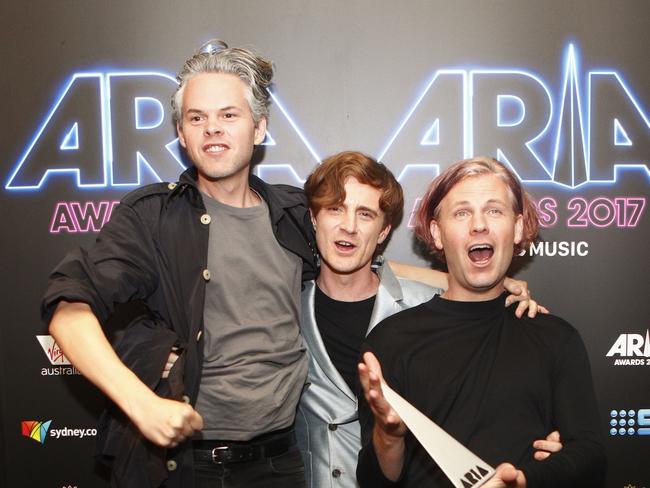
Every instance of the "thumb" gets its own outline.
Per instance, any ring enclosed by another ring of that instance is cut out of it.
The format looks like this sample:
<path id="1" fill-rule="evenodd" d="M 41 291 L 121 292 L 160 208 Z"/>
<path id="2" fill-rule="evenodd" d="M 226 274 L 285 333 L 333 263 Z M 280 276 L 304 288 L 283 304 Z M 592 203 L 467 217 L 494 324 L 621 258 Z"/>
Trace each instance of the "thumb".
<path id="1" fill-rule="evenodd" d="M 195 431 L 199 431 L 203 429 L 203 420 L 200 414 L 195 410 L 192 410 L 192 415 L 190 420 L 190 424 Z"/>
<path id="2" fill-rule="evenodd" d="M 497 468 L 497 471 L 504 482 L 511 482 L 516 481 L 518 473 L 517 469 L 513 465 L 509 463 L 504 463 Z"/>

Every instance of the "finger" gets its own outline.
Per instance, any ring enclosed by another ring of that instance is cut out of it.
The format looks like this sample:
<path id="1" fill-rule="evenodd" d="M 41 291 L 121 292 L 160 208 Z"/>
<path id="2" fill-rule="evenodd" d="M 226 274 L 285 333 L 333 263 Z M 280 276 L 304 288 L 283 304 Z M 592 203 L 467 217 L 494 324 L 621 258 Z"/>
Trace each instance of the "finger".
<path id="1" fill-rule="evenodd" d="M 559 442 L 557 443 L 561 442 L 560 432 L 556 430 L 552 432 L 546 437 L 546 441 Z"/>
<path id="2" fill-rule="evenodd" d="M 368 378 L 369 371 L 367 367 L 364 363 L 358 363 L 358 368 L 360 383 L 364 392 L 364 396 L 366 396 L 369 390 L 369 376 Z"/>
<path id="3" fill-rule="evenodd" d="M 559 452 L 562 448 L 562 444 L 558 441 L 537 440 L 533 443 L 533 447 L 538 450 L 545 451 L 550 453 L 554 453 Z"/>
<path id="4" fill-rule="evenodd" d="M 538 311 L 544 314 L 549 314 L 550 312 L 547 308 L 541 305 L 538 305 Z"/>
<path id="5" fill-rule="evenodd" d="M 521 295 L 524 291 L 524 289 L 521 285 L 521 282 L 520 282 L 516 280 L 506 279 L 506 281 L 504 285 L 507 291 L 511 293 L 512 295 L 517 296 Z"/>
<path id="6" fill-rule="evenodd" d="M 511 305 L 516 302 L 522 303 L 530 299 L 530 296 L 527 291 L 526 292 L 522 292 L 518 294 L 511 292 L 511 294 L 506 297 L 505 305 L 506 307 Z"/>
<path id="7" fill-rule="evenodd" d="M 550 453 L 549 452 L 541 451 L 536 451 L 534 454 L 534 459 L 540 461 L 542 461 L 546 459 L 550 456 Z"/>
<path id="8" fill-rule="evenodd" d="M 529 299 L 528 316 L 530 318 L 534 318 L 536 315 L 538 311 L 538 305 L 536 301 L 531 299 L 530 301 Z"/>
<path id="9" fill-rule="evenodd" d="M 379 409 L 381 414 L 385 415 L 390 408 L 390 407 L 383 394 L 383 391 L 381 387 L 381 384 L 377 375 L 371 372 L 369 375 L 369 390 L 368 390 L 370 401 L 372 405 Z"/>
<path id="10" fill-rule="evenodd" d="M 369 391 L 369 402 L 370 406 L 376 410 L 380 414 L 384 417 L 390 413 L 391 409 L 390 404 L 386 400 L 381 389 L 374 388 Z"/>
<path id="11" fill-rule="evenodd" d="M 515 311 L 515 314 L 517 318 L 521 318 L 525 312 L 528 306 L 529 302 L 528 300 L 523 300 L 525 301 L 519 301 L 519 302 Z"/>
<path id="12" fill-rule="evenodd" d="M 190 423 L 195 431 L 199 431 L 203 429 L 204 424 L 202 416 L 195 410 L 193 410 L 193 412 L 192 416 L 190 420 Z"/>
<path id="13" fill-rule="evenodd" d="M 368 367 L 370 371 L 378 375 L 380 379 L 384 380 L 383 379 L 380 363 L 374 354 L 370 352 L 365 352 L 363 358 L 365 363 Z"/>
<path id="14" fill-rule="evenodd" d="M 498 476 L 499 475 L 500 479 L 507 483 L 515 481 L 517 478 L 518 473 L 516 469 L 512 464 L 508 463 L 503 463 L 502 465 L 498 466 L 497 471 Z"/>
<path id="15" fill-rule="evenodd" d="M 194 433 L 195 430 L 190 422 L 188 421 L 183 427 L 182 432 L 178 435 L 177 436 L 177 440 L 181 441 L 190 436 Z M 182 439 L 179 438 L 182 437 Z"/>

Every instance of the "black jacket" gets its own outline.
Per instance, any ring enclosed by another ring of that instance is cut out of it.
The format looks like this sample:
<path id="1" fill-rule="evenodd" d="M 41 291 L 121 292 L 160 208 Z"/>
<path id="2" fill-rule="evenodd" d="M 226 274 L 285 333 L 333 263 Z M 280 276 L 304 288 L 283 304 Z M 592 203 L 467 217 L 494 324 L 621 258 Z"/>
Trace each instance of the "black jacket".
<path id="1" fill-rule="evenodd" d="M 206 280 L 220 278 L 216 276 L 206 277 L 209 223 L 201 219 L 206 212 L 202 197 L 196 185 L 196 169 L 191 167 L 182 174 L 178 183 L 161 183 L 145 186 L 126 195 L 98 236 L 96 243 L 87 250 L 79 249 L 70 253 L 52 272 L 42 306 L 42 317 L 48 324 L 59 300 L 86 302 L 104 326 L 118 304 L 136 300 L 144 301 L 154 318 L 168 325 L 180 341 L 187 344 L 184 375 L 185 393 L 194 405 L 197 397 L 203 359 L 203 343 L 202 338 L 204 299 Z M 315 278 L 317 270 L 314 236 L 304 194 L 299 188 L 283 185 L 268 185 L 252 174 L 248 183 L 267 203 L 274 235 L 282 246 L 303 259 L 303 280 Z M 192 486 L 191 452 L 184 448 L 175 451 L 176 469 L 170 471 L 167 486 Z"/>

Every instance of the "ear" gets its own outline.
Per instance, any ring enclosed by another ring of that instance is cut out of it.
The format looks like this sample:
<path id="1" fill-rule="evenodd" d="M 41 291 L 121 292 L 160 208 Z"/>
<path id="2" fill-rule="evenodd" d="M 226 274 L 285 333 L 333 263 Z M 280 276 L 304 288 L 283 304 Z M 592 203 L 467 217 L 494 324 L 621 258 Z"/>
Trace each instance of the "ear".
<path id="1" fill-rule="evenodd" d="M 262 117 L 258 122 L 255 128 L 254 140 L 254 144 L 257 145 L 261 144 L 264 140 L 266 134 L 267 122 L 266 117 Z"/>
<path id="2" fill-rule="evenodd" d="M 181 145 L 183 148 L 187 148 L 185 139 L 182 126 L 178 121 L 176 125 L 177 132 L 179 137 L 179 141 Z"/>
<path id="3" fill-rule="evenodd" d="M 309 208 L 309 214 L 312 225 L 314 229 L 315 231 L 316 229 L 316 219 L 313 211 L 312 208 Z"/>
<path id="4" fill-rule="evenodd" d="M 392 227 L 389 223 L 380 233 L 378 237 L 377 245 L 381 245 L 385 240 L 388 236 L 390 232 Z"/>
<path id="5" fill-rule="evenodd" d="M 436 220 L 431 220 L 430 225 L 430 233 L 433 238 L 435 247 L 439 250 L 443 250 L 443 246 L 441 238 L 441 233 L 440 228 Z"/>
<path id="6" fill-rule="evenodd" d="M 518 215 L 517 215 L 515 223 L 514 242 L 515 245 L 519 244 L 523 239 L 523 229 L 524 225 L 523 216 L 524 215 L 520 214 Z"/>

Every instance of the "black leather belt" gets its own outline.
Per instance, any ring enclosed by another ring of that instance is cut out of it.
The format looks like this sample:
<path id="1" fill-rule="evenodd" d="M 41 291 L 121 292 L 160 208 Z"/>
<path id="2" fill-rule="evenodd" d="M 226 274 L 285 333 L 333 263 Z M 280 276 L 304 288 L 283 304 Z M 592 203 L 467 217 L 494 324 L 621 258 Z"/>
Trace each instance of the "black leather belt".
<path id="1" fill-rule="evenodd" d="M 230 463 L 248 462 L 280 455 L 288 451 L 296 442 L 294 431 L 290 430 L 266 434 L 245 442 L 210 440 L 193 441 L 194 460 L 199 463 L 216 464 L 220 465 Z"/>

